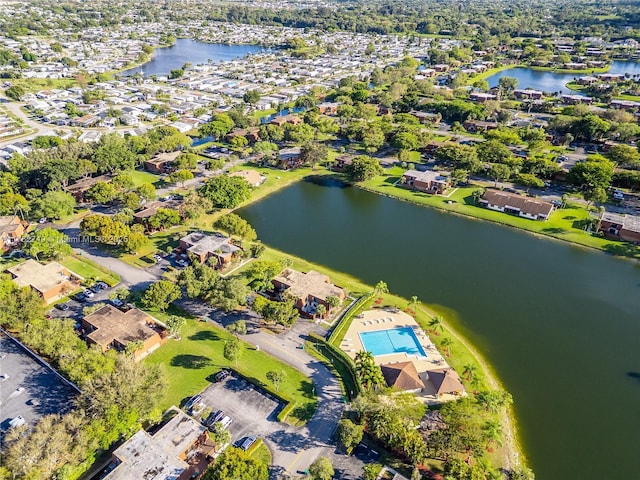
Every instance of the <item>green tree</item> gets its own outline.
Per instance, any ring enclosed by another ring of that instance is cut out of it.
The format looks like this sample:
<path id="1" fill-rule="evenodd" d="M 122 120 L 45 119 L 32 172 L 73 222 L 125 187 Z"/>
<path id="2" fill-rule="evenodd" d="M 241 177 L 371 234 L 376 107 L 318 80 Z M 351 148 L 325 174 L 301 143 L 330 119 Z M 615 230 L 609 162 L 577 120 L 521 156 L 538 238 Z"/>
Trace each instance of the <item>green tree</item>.
<path id="1" fill-rule="evenodd" d="M 329 149 L 323 144 L 315 142 L 311 143 L 305 144 L 301 147 L 300 160 L 305 164 L 311 165 L 314 170 L 318 163 L 322 163 L 327 161 L 329 157 Z"/>
<path id="2" fill-rule="evenodd" d="M 607 193 L 605 189 L 599 186 L 595 187 L 589 188 L 583 192 L 584 199 L 588 201 L 587 206 L 588 207 L 593 203 L 601 203 L 599 204 L 605 203 L 608 197 Z"/>
<path id="3" fill-rule="evenodd" d="M 330 313 L 336 308 L 341 305 L 342 302 L 341 302 L 340 298 L 334 295 L 331 295 L 326 298 L 326 301 L 329 307 L 329 311 Z"/>
<path id="4" fill-rule="evenodd" d="M 178 276 L 178 285 L 184 289 L 188 298 L 199 298 L 206 301 L 212 296 L 213 292 L 217 287 L 219 277 L 217 271 L 205 264 L 194 263 L 182 270 Z"/>
<path id="5" fill-rule="evenodd" d="M 265 463 L 255 459 L 245 452 L 236 448 L 232 447 L 227 449 L 217 458 L 215 462 L 206 472 L 201 480 L 268 480 L 269 476 L 268 467 Z"/>
<path id="6" fill-rule="evenodd" d="M 418 147 L 418 139 L 416 135 L 412 133 L 408 132 L 398 132 L 394 137 L 392 141 L 393 146 L 401 150 L 416 150 Z"/>
<path id="7" fill-rule="evenodd" d="M 68 237 L 57 230 L 50 228 L 37 230 L 30 234 L 24 242 L 23 249 L 27 254 L 39 260 L 60 259 L 72 253 L 72 249 L 68 242 Z"/>
<path id="8" fill-rule="evenodd" d="M 227 312 L 235 310 L 238 306 L 246 304 L 247 298 L 250 293 L 249 289 L 241 278 L 235 277 L 231 277 L 227 278 L 220 278 L 208 301 L 211 305 L 222 309 Z"/>
<path id="9" fill-rule="evenodd" d="M 252 307 L 263 319 L 267 323 L 280 325 L 286 328 L 290 327 L 294 324 L 298 317 L 298 312 L 295 307 L 293 299 L 289 299 L 282 302 L 272 301 L 259 295 L 254 299 Z"/>
<path id="10" fill-rule="evenodd" d="M 274 386 L 277 392 L 279 390 L 281 385 L 286 379 L 286 373 L 283 369 L 279 371 L 269 371 L 266 373 L 266 377 Z"/>
<path id="11" fill-rule="evenodd" d="M 116 133 L 109 133 L 101 137 L 97 147 L 91 159 L 96 166 L 97 164 L 99 172 L 107 172 L 112 173 L 123 170 L 133 170 L 137 162 L 136 154 L 130 150 L 125 139 Z"/>
<path id="12" fill-rule="evenodd" d="M 389 292 L 388 286 L 385 281 L 379 280 L 376 284 L 373 291 L 374 295 L 378 296 L 379 297 Z"/>
<path id="13" fill-rule="evenodd" d="M 243 101 L 251 105 L 255 105 L 260 99 L 261 95 L 259 90 L 254 89 L 252 90 L 247 90 L 243 96 Z"/>
<path id="14" fill-rule="evenodd" d="M 175 167 L 179 170 L 195 170 L 197 167 L 199 158 L 196 154 L 189 152 L 183 152 L 178 156 L 174 162 Z"/>
<path id="15" fill-rule="evenodd" d="M 21 97 L 25 95 L 26 94 L 26 90 L 20 85 L 15 84 L 17 85 L 13 85 L 5 90 L 5 95 L 9 98 L 16 101 L 20 101 Z"/>
<path id="16" fill-rule="evenodd" d="M 337 433 L 340 444 L 343 446 L 348 454 L 362 441 L 364 429 L 362 425 L 358 425 L 354 423 L 349 419 L 342 419 L 338 424 L 338 428 Z"/>
<path id="17" fill-rule="evenodd" d="M 441 316 L 437 315 L 433 317 L 432 317 L 430 321 L 429 322 L 429 327 L 431 331 L 437 335 L 438 335 L 438 332 L 442 332 L 444 331 L 443 320 Z"/>
<path id="18" fill-rule="evenodd" d="M 40 197 L 36 198 L 31 204 L 31 208 L 32 216 L 35 218 L 45 217 L 49 219 L 59 220 L 65 216 L 73 214 L 76 203 L 75 198 L 67 192 L 53 190 L 47 192 Z"/>
<path id="19" fill-rule="evenodd" d="M 511 174 L 511 170 L 508 165 L 503 164 L 499 163 L 495 163 L 490 166 L 488 173 L 490 177 L 494 180 L 494 186 L 497 187 L 498 182 L 500 182 L 508 180 Z"/>
<path id="20" fill-rule="evenodd" d="M 587 158 L 586 162 L 579 162 L 572 168 L 567 177 L 569 182 L 580 187 L 584 190 L 592 190 L 595 188 L 607 189 L 611 182 L 614 170 L 614 164 L 609 160 L 599 155 L 595 155 Z"/>
<path id="21" fill-rule="evenodd" d="M 209 199 L 215 207 L 222 208 L 235 208 L 241 203 L 250 198 L 251 194 L 251 190 L 249 185 L 243 178 L 237 177 L 232 177 L 225 175 L 220 175 L 207 181 L 198 191 L 201 196 Z"/>
<path id="22" fill-rule="evenodd" d="M 451 348 L 453 344 L 452 338 L 446 337 L 444 338 L 443 338 L 441 342 L 441 346 L 446 350 L 446 354 L 448 357 L 451 356 Z"/>
<path id="23" fill-rule="evenodd" d="M 235 337 L 233 337 L 226 341 L 225 340 L 223 353 L 225 358 L 233 363 L 237 367 L 239 359 L 243 351 L 241 342 Z"/>
<path id="24" fill-rule="evenodd" d="M 368 180 L 383 173 L 383 171 L 377 159 L 372 158 L 368 156 L 358 156 L 353 159 L 351 164 L 345 170 L 351 181 L 358 182 Z"/>
<path id="25" fill-rule="evenodd" d="M 237 321 L 232 323 L 227 326 L 228 331 L 237 335 L 245 335 L 247 332 L 246 320 L 239 320 Z"/>
<path id="26" fill-rule="evenodd" d="M 329 458 L 325 457 L 319 457 L 310 465 L 309 470 L 310 477 L 314 480 L 331 480 L 335 473 L 333 466 Z"/>
<path id="27" fill-rule="evenodd" d="M 157 199 L 156 190 L 152 183 L 144 183 L 139 186 L 136 192 L 140 198 L 146 201 L 151 201 Z"/>
<path id="28" fill-rule="evenodd" d="M 360 351 L 356 353 L 355 360 L 356 370 L 359 379 L 363 387 L 368 390 L 377 390 L 385 386 L 385 381 L 379 366 L 375 364 L 374 358 L 371 352 Z"/>
<path id="29" fill-rule="evenodd" d="M 207 198 L 200 196 L 195 190 L 191 190 L 184 194 L 182 202 L 178 207 L 178 211 L 181 217 L 187 219 L 196 220 L 201 217 L 213 208 L 212 202 Z"/>
<path id="30" fill-rule="evenodd" d="M 168 178 L 171 183 L 179 183 L 183 188 L 186 181 L 193 179 L 194 177 L 193 173 L 188 170 L 185 169 L 181 170 L 177 170 L 171 173 Z"/>
<path id="31" fill-rule="evenodd" d="M 90 188 L 84 195 L 85 198 L 93 203 L 98 204 L 107 204 L 111 202 L 116 198 L 117 194 L 116 188 L 109 182 L 98 182 Z"/>
<path id="32" fill-rule="evenodd" d="M 181 297 L 182 293 L 179 286 L 173 282 L 165 280 L 161 280 L 150 285 L 141 298 L 142 303 L 147 308 L 156 308 L 164 312 L 168 308 L 171 303 Z"/>
<path id="33" fill-rule="evenodd" d="M 464 367 L 463 371 L 463 375 L 466 377 L 467 381 L 470 381 L 477 376 L 477 372 L 478 370 L 476 365 L 474 364 L 466 364 Z"/>
<path id="34" fill-rule="evenodd" d="M 231 438 L 230 432 L 219 422 L 215 422 L 210 429 L 210 438 L 214 441 L 217 451 L 222 446 L 230 442 Z"/>
<path id="35" fill-rule="evenodd" d="M 166 324 L 169 334 L 173 337 L 179 338 L 179 333 L 186 323 L 186 321 L 184 317 L 176 315 L 170 315 L 167 319 Z"/>
<path id="36" fill-rule="evenodd" d="M 606 155 L 613 163 L 631 168 L 636 168 L 640 167 L 640 152 L 635 148 L 629 145 L 620 144 L 616 144 L 611 146 Z"/>
<path id="37" fill-rule="evenodd" d="M 327 312 L 326 306 L 323 304 L 319 304 L 316 309 L 315 316 L 316 316 L 322 319 L 323 318 L 324 318 Z"/>
<path id="38" fill-rule="evenodd" d="M 257 236 L 256 232 L 246 220 L 235 214 L 231 213 L 221 217 L 215 222 L 214 226 L 230 234 L 238 237 L 243 240 L 250 241 L 256 240 Z"/>
<path id="39" fill-rule="evenodd" d="M 501 77 L 498 82 L 498 86 L 501 92 L 506 95 L 510 95 L 518 86 L 518 79 L 511 77 Z"/>
<path id="40" fill-rule="evenodd" d="M 534 175 L 529 173 L 519 173 L 516 177 L 515 182 L 527 188 L 527 194 L 531 188 L 533 187 L 537 188 L 541 188 L 544 186 L 544 182 L 540 179 Z"/>

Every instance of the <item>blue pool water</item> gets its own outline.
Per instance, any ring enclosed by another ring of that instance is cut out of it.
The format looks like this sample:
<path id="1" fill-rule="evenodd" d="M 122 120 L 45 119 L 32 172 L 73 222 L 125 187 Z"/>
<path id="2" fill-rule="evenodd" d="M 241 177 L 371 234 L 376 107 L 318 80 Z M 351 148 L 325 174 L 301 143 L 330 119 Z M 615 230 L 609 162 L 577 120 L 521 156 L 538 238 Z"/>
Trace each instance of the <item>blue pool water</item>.
<path id="1" fill-rule="evenodd" d="M 370 352 L 375 356 L 401 353 L 405 353 L 409 355 L 417 355 L 425 357 L 427 356 L 419 341 L 411 327 L 401 327 L 392 329 L 368 332 L 363 332 L 359 334 L 366 351 Z"/>

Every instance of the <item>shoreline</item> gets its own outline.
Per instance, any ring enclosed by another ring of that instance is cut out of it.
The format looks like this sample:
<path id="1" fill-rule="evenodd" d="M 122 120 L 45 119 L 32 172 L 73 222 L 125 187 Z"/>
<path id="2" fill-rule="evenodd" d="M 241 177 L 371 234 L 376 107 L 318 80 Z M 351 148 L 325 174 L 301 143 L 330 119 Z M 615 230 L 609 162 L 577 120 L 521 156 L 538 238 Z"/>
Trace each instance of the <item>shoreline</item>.
<path id="1" fill-rule="evenodd" d="M 492 390 L 502 390 L 508 393 L 492 365 L 463 333 L 454 327 L 457 314 L 455 310 L 428 303 L 419 305 L 417 310 L 428 317 L 439 315 L 443 318 L 443 324 L 446 330 L 460 345 L 466 349 L 475 362 L 479 366 L 486 381 L 486 385 Z M 518 424 L 513 403 L 499 415 L 501 424 L 503 428 L 503 444 L 501 448 L 504 453 L 499 457 L 503 460 L 501 467 L 511 470 L 522 466 L 528 466 L 528 459 L 518 433 Z M 359 287 L 364 287 L 365 292 L 373 288 L 363 280 L 347 272 L 339 271 L 333 268 L 281 250 L 266 244 L 268 257 L 285 257 L 291 259 L 295 267 L 299 262 L 298 268 L 311 267 L 330 275 L 332 279 L 339 279 L 342 283 L 351 282 Z M 409 300 L 399 294 L 390 292 L 384 295 L 385 299 L 396 304 L 400 308 L 400 304 L 409 304 Z"/>
<path id="2" fill-rule="evenodd" d="M 423 208 L 432 208 L 439 211 L 456 215 L 469 219 L 483 221 L 513 229 L 535 236 L 539 238 L 559 241 L 577 247 L 583 248 L 621 259 L 636 262 L 640 262 L 640 248 L 636 254 L 638 258 L 628 255 L 617 255 L 602 248 L 595 246 L 582 243 L 541 232 L 535 231 L 509 224 L 508 222 L 503 222 L 469 214 L 429 204 L 422 203 L 383 192 L 356 183 L 351 186 L 371 193 L 402 201 L 404 201 Z M 618 243 L 624 247 L 627 242 L 621 242 Z"/>

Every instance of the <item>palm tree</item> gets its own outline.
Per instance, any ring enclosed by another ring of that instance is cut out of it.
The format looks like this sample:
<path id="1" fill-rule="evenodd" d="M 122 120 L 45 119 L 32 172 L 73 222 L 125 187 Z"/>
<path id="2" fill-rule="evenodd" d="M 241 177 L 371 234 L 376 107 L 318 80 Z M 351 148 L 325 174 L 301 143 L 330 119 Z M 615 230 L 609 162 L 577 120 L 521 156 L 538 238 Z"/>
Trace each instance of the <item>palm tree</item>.
<path id="1" fill-rule="evenodd" d="M 445 338 L 444 337 L 441 343 L 441 344 L 446 350 L 446 354 L 448 357 L 451 356 L 451 346 L 453 345 L 453 341 L 448 337 Z"/>
<path id="2" fill-rule="evenodd" d="M 414 296 L 411 297 L 411 300 L 413 308 L 414 316 L 417 312 L 418 297 L 414 295 Z"/>
<path id="3" fill-rule="evenodd" d="M 320 317 L 321 319 L 324 318 L 325 315 L 327 311 L 327 309 L 324 304 L 319 304 L 316 309 L 316 315 Z"/>
<path id="4" fill-rule="evenodd" d="M 493 420 L 485 422 L 482 428 L 483 432 L 483 436 L 487 443 L 487 449 L 491 451 L 494 446 L 502 446 L 502 439 L 503 433 L 502 426 L 499 421 Z"/>
<path id="5" fill-rule="evenodd" d="M 474 364 L 468 364 L 464 366 L 463 375 L 465 375 L 467 381 L 471 381 L 472 379 L 476 377 L 477 371 L 477 366 Z"/>
<path id="6" fill-rule="evenodd" d="M 430 330 L 436 335 L 438 335 L 438 332 L 443 332 L 444 329 L 443 324 L 442 317 L 438 315 L 437 315 L 433 317 L 432 318 L 429 323 Z"/>
<path id="7" fill-rule="evenodd" d="M 380 297 L 381 295 L 389 292 L 388 286 L 385 282 L 381 280 L 375 285 L 374 290 L 374 294 Z"/>
<path id="8" fill-rule="evenodd" d="M 329 307 L 329 312 L 330 312 L 335 308 L 339 306 L 341 302 L 339 297 L 338 299 L 338 297 L 334 295 L 331 295 L 326 298 L 326 301 Z"/>

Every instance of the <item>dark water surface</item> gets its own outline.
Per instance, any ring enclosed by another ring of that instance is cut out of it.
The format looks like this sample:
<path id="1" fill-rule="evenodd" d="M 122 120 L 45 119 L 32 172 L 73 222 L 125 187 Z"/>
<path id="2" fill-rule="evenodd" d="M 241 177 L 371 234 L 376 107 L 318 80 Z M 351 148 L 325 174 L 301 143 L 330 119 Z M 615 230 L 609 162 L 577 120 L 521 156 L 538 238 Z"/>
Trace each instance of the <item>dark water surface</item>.
<path id="1" fill-rule="evenodd" d="M 466 335 L 493 366 L 514 399 L 523 444 L 539 480 L 563 480 L 640 479 L 640 267 L 635 263 L 556 241 L 543 239 L 506 227 L 447 214 L 352 188 L 299 182 L 240 211 L 266 244 L 342 272 L 347 272 L 372 285 L 383 279 L 392 291 L 408 298 L 416 294 L 423 303 L 441 305 L 457 312 L 459 331 Z"/>
<path id="2" fill-rule="evenodd" d="M 215 63 L 221 61 L 228 61 L 243 57 L 248 54 L 263 51 L 262 47 L 255 45 L 230 45 L 205 43 L 190 39 L 178 39 L 171 47 L 155 49 L 152 59 L 148 62 L 135 68 L 122 72 L 122 75 L 129 76 L 143 71 L 144 76 L 156 75 L 160 76 L 169 74 L 171 70 L 178 69 L 188 62 L 194 65 L 208 63 L 209 59 Z"/>

